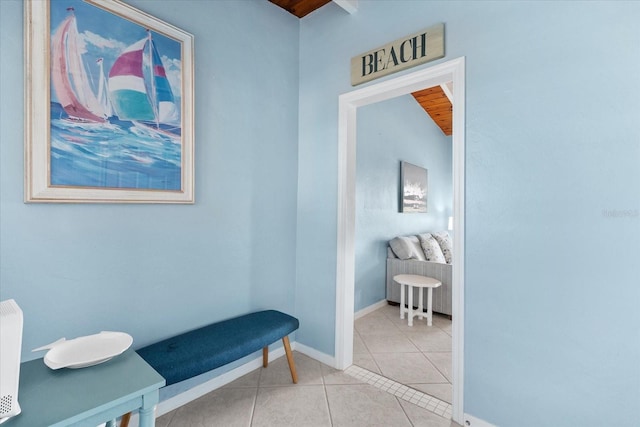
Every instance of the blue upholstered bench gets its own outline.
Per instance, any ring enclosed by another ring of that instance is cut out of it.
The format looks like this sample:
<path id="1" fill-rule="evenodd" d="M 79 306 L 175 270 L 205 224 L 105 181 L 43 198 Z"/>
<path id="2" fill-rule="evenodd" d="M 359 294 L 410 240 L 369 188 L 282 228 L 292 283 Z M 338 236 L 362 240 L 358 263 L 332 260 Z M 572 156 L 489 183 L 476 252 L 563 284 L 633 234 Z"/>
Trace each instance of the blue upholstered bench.
<path id="1" fill-rule="evenodd" d="M 176 383 L 230 363 L 259 350 L 263 349 L 263 366 L 268 367 L 268 346 L 282 338 L 293 383 L 297 383 L 297 375 L 288 337 L 288 335 L 299 327 L 299 319 L 275 310 L 266 310 L 219 322 L 184 333 L 137 350 L 138 354 L 161 375 L 165 378 L 167 386 Z M 130 414 L 126 414 L 123 418 L 121 426 L 127 426 Z"/>

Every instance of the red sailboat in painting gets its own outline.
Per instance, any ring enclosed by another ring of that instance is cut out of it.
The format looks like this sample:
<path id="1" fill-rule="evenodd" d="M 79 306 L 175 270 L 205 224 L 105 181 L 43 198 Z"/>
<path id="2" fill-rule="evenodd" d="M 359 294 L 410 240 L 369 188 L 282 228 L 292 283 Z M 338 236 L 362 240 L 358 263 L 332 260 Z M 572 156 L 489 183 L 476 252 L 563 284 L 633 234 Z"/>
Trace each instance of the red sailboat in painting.
<path id="1" fill-rule="evenodd" d="M 57 98 L 62 107 L 72 120 L 88 122 L 106 122 L 108 113 L 96 96 L 91 87 L 87 73 L 82 60 L 82 42 L 79 35 L 73 8 L 67 8 L 70 14 L 57 28 L 52 38 L 51 77 Z"/>

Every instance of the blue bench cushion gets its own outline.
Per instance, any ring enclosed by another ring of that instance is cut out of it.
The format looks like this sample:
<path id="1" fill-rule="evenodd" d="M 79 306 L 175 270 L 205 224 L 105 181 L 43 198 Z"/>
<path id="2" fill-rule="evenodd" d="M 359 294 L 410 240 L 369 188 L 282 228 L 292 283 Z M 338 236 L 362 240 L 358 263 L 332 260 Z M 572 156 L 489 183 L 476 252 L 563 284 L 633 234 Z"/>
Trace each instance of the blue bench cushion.
<path id="1" fill-rule="evenodd" d="M 298 319 L 275 310 L 266 310 L 242 316 L 206 326 L 159 342 L 137 350 L 138 354 L 144 359 L 161 375 L 166 379 L 166 385 L 173 384 L 222 366 L 255 352 L 281 339 L 297 329 L 299 325 Z"/>

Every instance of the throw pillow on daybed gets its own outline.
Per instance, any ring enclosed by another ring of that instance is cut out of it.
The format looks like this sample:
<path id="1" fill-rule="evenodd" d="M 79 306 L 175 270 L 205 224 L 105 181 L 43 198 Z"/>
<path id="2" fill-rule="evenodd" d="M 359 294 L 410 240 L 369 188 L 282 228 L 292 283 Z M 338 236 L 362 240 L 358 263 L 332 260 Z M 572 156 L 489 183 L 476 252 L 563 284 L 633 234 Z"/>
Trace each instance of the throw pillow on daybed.
<path id="1" fill-rule="evenodd" d="M 452 243 L 451 239 L 449 235 L 446 231 L 439 232 L 433 233 L 433 236 L 437 241 L 441 249 L 447 264 L 452 264 Z"/>
<path id="2" fill-rule="evenodd" d="M 405 237 L 401 236 L 393 239 L 389 242 L 389 245 L 396 256 L 402 260 L 410 259 L 425 260 L 425 256 L 423 252 L 419 241 L 416 236 L 409 236 Z"/>
<path id="3" fill-rule="evenodd" d="M 445 263 L 445 258 L 438 242 L 431 233 L 426 233 L 422 234 L 419 234 L 418 237 L 426 259 L 428 261 L 439 263 Z"/>

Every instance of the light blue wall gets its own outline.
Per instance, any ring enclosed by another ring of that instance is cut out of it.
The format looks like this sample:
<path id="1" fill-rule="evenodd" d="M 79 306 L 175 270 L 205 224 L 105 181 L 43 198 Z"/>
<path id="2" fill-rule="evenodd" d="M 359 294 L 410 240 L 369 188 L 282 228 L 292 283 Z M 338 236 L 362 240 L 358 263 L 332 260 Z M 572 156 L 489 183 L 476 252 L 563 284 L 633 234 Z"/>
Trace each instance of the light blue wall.
<path id="1" fill-rule="evenodd" d="M 386 298 L 386 265 L 388 241 L 398 235 L 416 234 L 421 232 L 446 230 L 448 218 L 452 211 L 452 138 L 445 135 L 410 94 L 363 107 L 357 111 L 356 198 L 355 274 L 355 311 L 361 310 Z M 399 213 L 400 161 L 406 161 L 428 169 L 428 210 L 427 214 Z"/>
<path id="2" fill-rule="evenodd" d="M 272 308 L 294 313 L 297 162 L 298 55 L 299 20 L 266 1 L 127 1 L 132 5 L 195 35 L 196 204 L 188 206 L 162 205 L 101 205 L 23 204 L 23 2 L 2 0 L 0 5 L 0 38 L 2 57 L 0 64 L 0 155 L 0 286 L 1 299 L 14 298 L 24 311 L 23 360 L 43 356 L 29 351 L 64 336 L 70 338 L 106 330 L 125 331 L 133 335 L 136 348 L 182 331 L 263 308 Z"/>
<path id="3" fill-rule="evenodd" d="M 640 398 L 640 272 L 637 261 L 640 257 L 640 76 L 640 2 L 537 2 L 361 1 L 356 15 L 341 14 L 333 4 L 305 18 L 301 23 L 298 233 L 298 280 L 296 305 L 302 324 L 297 340 L 332 355 L 334 350 L 337 181 L 337 95 L 353 90 L 349 81 L 349 58 L 441 21 L 446 25 L 446 57 L 439 61 L 466 56 L 466 159 L 465 374 L 464 385 L 465 411 L 500 426 L 636 425 L 636 408 Z"/>
<path id="4" fill-rule="evenodd" d="M 640 253 L 640 79 L 640 2 L 541 2 L 361 1 L 358 13 L 350 16 L 332 4 L 299 21 L 265 1 L 130 1 L 134 5 L 196 35 L 196 204 L 192 206 L 114 205 L 26 205 L 22 203 L 23 139 L 22 1 L 2 0 L 0 10 L 0 299 L 15 298 L 25 312 L 24 359 L 36 356 L 25 351 L 63 336 L 72 337 L 107 329 L 128 331 L 138 346 L 195 326 L 263 307 L 295 311 L 302 322 L 297 341 L 331 355 L 334 350 L 337 178 L 337 96 L 349 91 L 349 59 L 355 55 L 439 22 L 446 22 L 446 59 L 467 56 L 466 138 L 465 411 L 498 425 L 633 425 L 640 396 L 640 270 L 636 264 Z"/>

